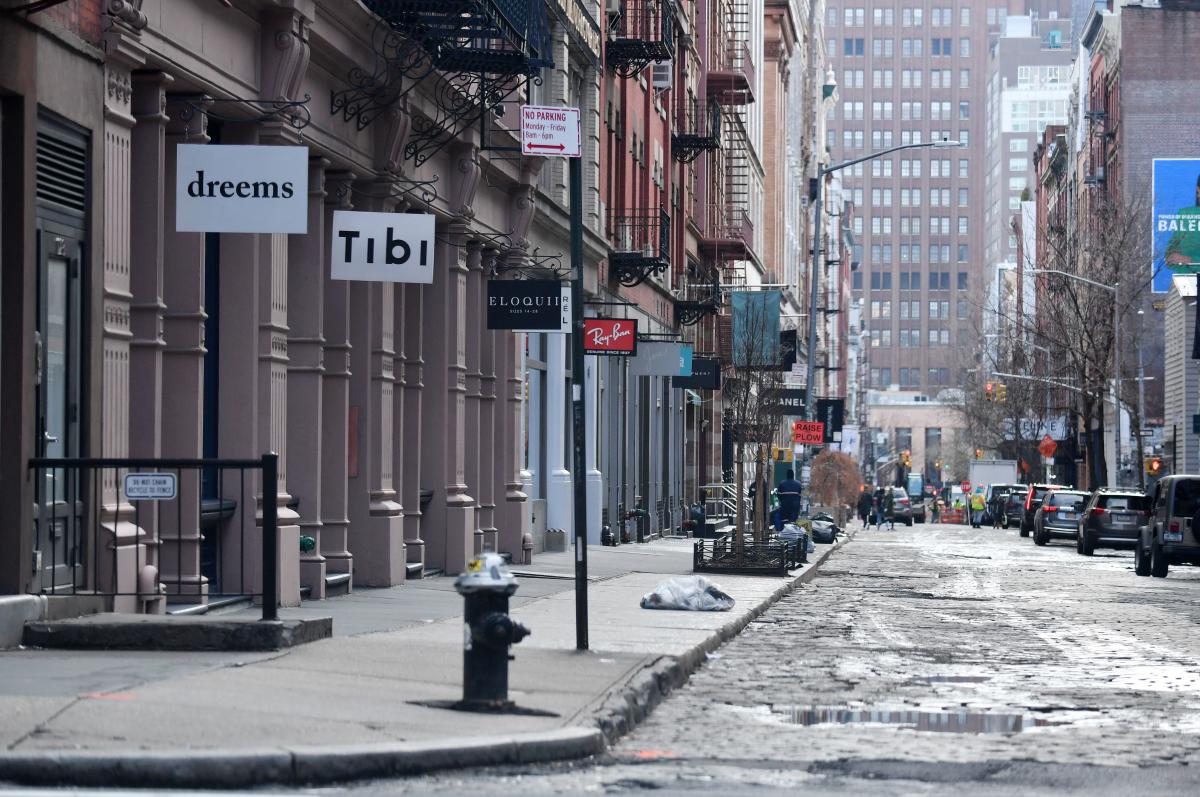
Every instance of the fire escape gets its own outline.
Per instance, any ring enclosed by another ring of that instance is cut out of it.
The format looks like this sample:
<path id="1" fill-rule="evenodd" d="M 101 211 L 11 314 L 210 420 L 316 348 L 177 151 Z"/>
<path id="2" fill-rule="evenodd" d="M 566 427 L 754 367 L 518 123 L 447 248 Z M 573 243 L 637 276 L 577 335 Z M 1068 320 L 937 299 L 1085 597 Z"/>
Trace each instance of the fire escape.
<path id="1" fill-rule="evenodd" d="M 483 147 L 487 148 L 487 121 L 503 114 L 505 104 L 533 81 L 540 84 L 542 68 L 552 66 L 549 27 L 545 5 L 541 0 L 361 0 L 378 17 L 372 40 L 375 57 L 373 64 L 356 66 L 347 74 L 346 88 L 331 93 L 331 112 L 363 129 L 384 113 L 400 107 L 409 93 L 422 83 L 430 89 L 435 107 L 431 115 L 414 114 L 404 154 L 418 166 L 470 127 L 479 125 Z"/>
<path id="2" fill-rule="evenodd" d="M 705 77 L 705 96 L 721 110 L 720 140 L 709 172 L 708 201 L 704 210 L 704 229 L 698 245 L 701 261 L 708 268 L 718 271 L 752 258 L 754 230 L 749 211 L 752 173 L 750 143 L 747 131 L 745 107 L 754 101 L 755 71 L 748 44 L 750 24 L 748 0 L 721 0 L 717 6 L 718 14 L 708 52 L 708 71 Z"/>
<path id="3" fill-rule="evenodd" d="M 628 79 L 640 74 L 651 62 L 660 63 L 672 59 L 675 52 L 674 30 L 675 8 L 672 0 L 618 0 L 616 10 L 610 11 L 605 52 L 606 65 L 620 77 Z M 609 213 L 608 234 L 613 247 L 608 259 L 610 276 L 624 286 L 633 287 L 653 276 L 663 275 L 670 268 L 671 217 L 665 207 L 650 208 L 626 207 Z"/>

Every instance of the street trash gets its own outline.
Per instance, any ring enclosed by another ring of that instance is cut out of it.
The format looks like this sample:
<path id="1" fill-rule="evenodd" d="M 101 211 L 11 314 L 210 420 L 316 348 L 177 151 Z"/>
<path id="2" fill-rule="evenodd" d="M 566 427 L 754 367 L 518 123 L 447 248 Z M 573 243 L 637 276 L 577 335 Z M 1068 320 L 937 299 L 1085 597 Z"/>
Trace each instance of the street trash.
<path id="1" fill-rule="evenodd" d="M 640 603 L 643 609 L 657 609 L 699 611 L 729 611 L 734 605 L 736 601 L 702 576 L 688 576 L 669 579 L 660 583 L 653 591 L 643 596 Z"/>
<path id="2" fill-rule="evenodd" d="M 805 547 L 806 553 L 812 553 L 815 549 L 812 538 L 806 530 L 810 524 L 806 521 L 801 521 L 798 523 L 789 523 L 784 525 L 778 536 L 781 540 L 792 542 L 802 541 Z"/>
<path id="3" fill-rule="evenodd" d="M 819 513 L 812 518 L 812 537 L 815 542 L 823 544 L 831 544 L 836 541 L 836 537 L 840 530 L 836 525 L 833 518 L 829 515 L 824 513 Z"/>

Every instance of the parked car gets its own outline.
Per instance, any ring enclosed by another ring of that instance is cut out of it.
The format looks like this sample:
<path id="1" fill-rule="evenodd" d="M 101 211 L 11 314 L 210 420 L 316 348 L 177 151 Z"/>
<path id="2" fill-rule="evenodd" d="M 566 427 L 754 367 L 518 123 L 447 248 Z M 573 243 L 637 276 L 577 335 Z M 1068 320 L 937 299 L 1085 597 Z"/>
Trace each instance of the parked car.
<path id="1" fill-rule="evenodd" d="M 894 522 L 902 522 L 907 526 L 913 526 L 913 515 L 912 502 L 906 490 L 902 487 L 892 487 L 894 502 Z"/>
<path id="2" fill-rule="evenodd" d="M 1034 515 L 1039 508 L 1046 494 L 1050 491 L 1057 489 L 1064 489 L 1064 485 L 1042 484 L 1035 484 L 1029 486 L 1025 495 L 1023 510 L 1020 523 L 1020 536 L 1027 537 L 1034 528 Z"/>
<path id="3" fill-rule="evenodd" d="M 1024 507 L 1028 489 L 1027 485 L 1015 485 L 1013 490 L 1004 498 L 1001 519 L 1001 527 L 1007 529 L 1020 526 L 1024 516 Z"/>
<path id="4" fill-rule="evenodd" d="M 1076 541 L 1077 553 L 1090 557 L 1096 547 L 1118 548 L 1135 546 L 1142 526 L 1148 522 L 1150 514 L 1150 497 L 1139 490 L 1110 488 L 1101 488 L 1093 492 L 1085 507 L 1078 524 Z"/>
<path id="5" fill-rule="evenodd" d="M 1020 489 L 1020 485 L 1000 484 L 988 485 L 986 493 L 986 506 L 984 520 L 984 524 L 991 524 L 1003 515 L 1004 503 L 1008 495 L 1014 490 Z"/>
<path id="6" fill-rule="evenodd" d="M 1155 487 L 1151 500 L 1151 515 L 1146 525 L 1141 528 L 1138 541 L 1135 547 L 1135 573 L 1140 576 L 1166 577 L 1170 565 L 1183 563 L 1200 564 L 1200 539 L 1196 535 L 1200 530 L 1200 522 L 1194 522 L 1200 506 L 1200 475 L 1173 475 L 1161 479 Z"/>
<path id="7" fill-rule="evenodd" d="M 1042 502 L 1035 514 L 1033 534 L 1033 540 L 1036 545 L 1045 546 L 1052 537 L 1076 538 L 1078 531 L 1078 522 L 1089 496 L 1087 492 L 1065 489 L 1053 489 L 1046 493 Z"/>

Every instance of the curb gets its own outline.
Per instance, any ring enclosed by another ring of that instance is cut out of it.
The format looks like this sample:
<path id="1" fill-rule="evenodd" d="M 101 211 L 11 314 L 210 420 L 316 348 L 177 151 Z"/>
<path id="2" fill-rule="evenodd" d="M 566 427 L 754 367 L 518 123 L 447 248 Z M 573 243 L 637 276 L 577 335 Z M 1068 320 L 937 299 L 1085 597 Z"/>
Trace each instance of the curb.
<path id="1" fill-rule="evenodd" d="M 779 588 L 744 616 L 725 624 L 706 640 L 680 657 L 663 656 L 634 676 L 626 685 L 608 696 L 592 717 L 609 745 L 635 728 L 675 689 L 683 685 L 707 659 L 707 655 L 738 635 L 747 626 L 799 586 L 813 580 L 820 566 L 836 551 L 853 539 L 857 530 L 848 530 L 843 537 L 814 557 L 805 569 Z"/>
<path id="2" fill-rule="evenodd" d="M 40 786 L 232 789 L 268 785 L 301 785 L 414 775 L 444 769 L 536 763 L 587 757 L 605 751 L 605 739 L 598 729 L 565 728 L 552 731 L 520 734 L 509 737 L 465 737 L 449 748 L 442 741 L 294 748 L 267 748 L 255 750 L 210 750 L 187 752 L 146 752 L 131 754 L 104 752 L 56 752 L 40 754 L 0 754 L 0 781 Z"/>
<path id="3" fill-rule="evenodd" d="M 23 753 L 0 753 L 0 782 L 36 786 L 223 789 L 276 785 L 309 785 L 414 775 L 448 769 L 538 763 L 584 758 L 604 753 L 609 745 L 635 728 L 655 707 L 704 663 L 708 653 L 719 648 L 797 587 L 812 580 L 823 563 L 855 536 L 852 531 L 817 555 L 807 567 L 743 616 L 731 621 L 681 657 L 663 656 L 634 676 L 624 686 L 608 694 L 592 717 L 592 725 L 497 737 L 460 738 L 450 747 L 443 741 L 356 745 L 129 753 L 102 751 Z"/>

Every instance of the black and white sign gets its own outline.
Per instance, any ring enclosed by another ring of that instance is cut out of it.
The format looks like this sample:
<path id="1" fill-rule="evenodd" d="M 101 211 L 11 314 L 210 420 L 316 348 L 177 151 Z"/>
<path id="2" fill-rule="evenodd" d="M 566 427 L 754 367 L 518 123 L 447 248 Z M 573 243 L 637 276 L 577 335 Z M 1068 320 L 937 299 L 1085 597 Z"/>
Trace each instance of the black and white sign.
<path id="1" fill-rule="evenodd" d="M 129 473 L 124 476 L 124 490 L 126 497 L 130 500 L 170 500 L 175 498 L 177 494 L 177 482 L 175 473 Z"/>
<path id="2" fill-rule="evenodd" d="M 281 233 L 307 233 L 309 148 L 301 146 L 214 145 L 179 144 L 177 149 L 175 230 L 185 232 Z"/>
<path id="3" fill-rule="evenodd" d="M 331 239 L 331 275 L 333 279 L 361 281 L 430 284 L 433 280 L 435 244 L 435 217 L 431 214 L 419 214 L 349 211 L 334 211 Z"/>
<path id="4" fill-rule="evenodd" d="M 802 388 L 782 388 L 775 391 L 768 404 L 767 412 L 778 413 L 787 416 L 798 416 L 803 415 L 805 411 L 807 390 Z"/>
<path id="5" fill-rule="evenodd" d="M 824 439 L 827 444 L 835 439 L 834 435 L 842 431 L 844 422 L 844 412 L 845 400 L 841 398 L 818 398 L 816 409 L 816 420 L 824 423 Z"/>
<path id="6" fill-rule="evenodd" d="M 487 285 L 487 329 L 539 332 L 570 332 L 570 288 L 555 280 L 488 280 Z"/>
<path id="7" fill-rule="evenodd" d="M 721 384 L 721 371 L 720 360 L 716 358 L 698 357 L 692 357 L 692 376 L 675 376 L 672 381 L 672 386 L 676 388 L 720 390 Z"/>

